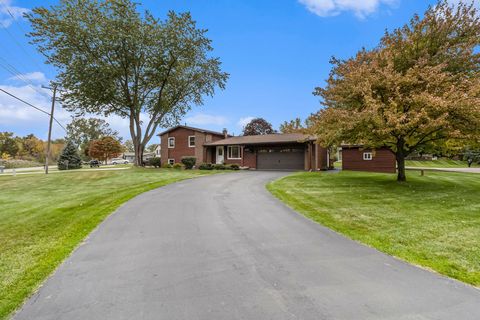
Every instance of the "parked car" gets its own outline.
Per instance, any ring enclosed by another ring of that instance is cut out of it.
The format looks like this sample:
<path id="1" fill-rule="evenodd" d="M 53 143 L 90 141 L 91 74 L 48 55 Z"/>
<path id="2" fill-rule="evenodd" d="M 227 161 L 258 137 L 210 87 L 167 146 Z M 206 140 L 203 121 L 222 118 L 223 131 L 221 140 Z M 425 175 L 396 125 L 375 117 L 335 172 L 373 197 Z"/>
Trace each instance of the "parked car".
<path id="1" fill-rule="evenodd" d="M 113 165 L 122 164 L 129 164 L 129 160 L 121 158 L 113 158 L 115 159 L 111 159 L 110 163 Z"/>
<path id="2" fill-rule="evenodd" d="M 99 160 L 93 160 L 89 161 L 90 168 L 99 167 L 100 167 L 100 163 L 101 164 Z"/>

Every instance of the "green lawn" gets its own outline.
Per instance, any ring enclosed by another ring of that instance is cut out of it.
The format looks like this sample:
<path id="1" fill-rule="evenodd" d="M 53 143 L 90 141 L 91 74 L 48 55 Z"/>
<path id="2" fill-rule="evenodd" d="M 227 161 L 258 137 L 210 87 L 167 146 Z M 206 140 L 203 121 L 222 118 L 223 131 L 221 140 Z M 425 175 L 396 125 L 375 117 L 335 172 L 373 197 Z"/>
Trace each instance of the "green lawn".
<path id="1" fill-rule="evenodd" d="M 273 194 L 293 208 L 311 219 L 351 238 L 412 263 L 432 269 L 438 272 L 476 286 L 480 286 L 480 175 L 459 173 L 432 172 L 423 177 L 411 174 L 406 183 L 396 183 L 394 175 L 356 172 L 341 172 L 337 174 L 321 173 L 301 173 L 292 175 L 270 183 L 267 187 Z"/>
<path id="2" fill-rule="evenodd" d="M 143 192 L 180 180 L 212 173 L 211 171 L 184 171 L 157 169 L 130 169 L 115 171 L 82 171 L 51 174 L 47 176 L 38 174 L 32 175 L 0 176 L 0 319 L 4 319 L 20 305 L 41 283 L 103 219 L 126 201 Z"/>
<path id="3" fill-rule="evenodd" d="M 430 160 L 432 161 L 427 160 L 421 161 L 407 160 L 406 162 L 406 166 L 409 167 L 424 167 L 433 168 L 431 167 L 440 168 L 467 168 L 468 166 L 466 161 L 453 160 L 447 159 L 441 159 L 437 160 Z M 477 164 L 472 164 L 472 167 L 479 167 L 479 165 Z"/>

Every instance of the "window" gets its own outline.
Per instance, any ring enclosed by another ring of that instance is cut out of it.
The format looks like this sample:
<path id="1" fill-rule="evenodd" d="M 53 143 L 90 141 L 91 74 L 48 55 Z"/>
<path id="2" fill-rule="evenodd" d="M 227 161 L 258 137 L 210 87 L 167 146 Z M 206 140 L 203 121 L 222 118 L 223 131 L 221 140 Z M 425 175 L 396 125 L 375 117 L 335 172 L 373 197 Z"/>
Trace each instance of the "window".
<path id="1" fill-rule="evenodd" d="M 175 159 L 168 159 L 168 164 L 172 165 L 175 164 Z"/>
<path id="2" fill-rule="evenodd" d="M 169 137 L 168 140 L 168 148 L 174 148 L 175 146 L 175 137 Z"/>
<path id="3" fill-rule="evenodd" d="M 195 136 L 188 136 L 188 146 L 191 147 L 195 147 Z"/>
<path id="4" fill-rule="evenodd" d="M 228 150 L 227 153 L 228 159 L 241 159 L 241 155 L 240 146 L 228 146 Z"/>
<path id="5" fill-rule="evenodd" d="M 373 156 L 371 152 L 364 152 L 363 155 L 363 160 L 372 160 Z"/>

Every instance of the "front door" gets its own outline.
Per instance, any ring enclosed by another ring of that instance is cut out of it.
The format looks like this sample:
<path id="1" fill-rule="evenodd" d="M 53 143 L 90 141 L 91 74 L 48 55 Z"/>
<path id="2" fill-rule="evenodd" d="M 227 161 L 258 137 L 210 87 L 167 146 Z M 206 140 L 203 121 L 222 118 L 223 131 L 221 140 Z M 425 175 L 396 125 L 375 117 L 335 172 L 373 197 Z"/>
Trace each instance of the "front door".
<path id="1" fill-rule="evenodd" d="M 224 162 L 224 147 L 222 146 L 217 146 L 216 149 L 216 164 L 223 164 Z"/>

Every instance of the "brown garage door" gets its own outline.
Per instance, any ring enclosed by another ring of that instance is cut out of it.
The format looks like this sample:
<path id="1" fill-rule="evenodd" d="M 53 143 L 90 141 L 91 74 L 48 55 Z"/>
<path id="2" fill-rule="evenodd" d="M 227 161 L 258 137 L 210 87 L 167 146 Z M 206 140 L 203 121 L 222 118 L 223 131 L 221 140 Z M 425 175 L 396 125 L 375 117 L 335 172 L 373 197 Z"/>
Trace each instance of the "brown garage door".
<path id="1" fill-rule="evenodd" d="M 257 169 L 264 170 L 304 170 L 304 149 L 262 149 L 257 151 Z"/>

